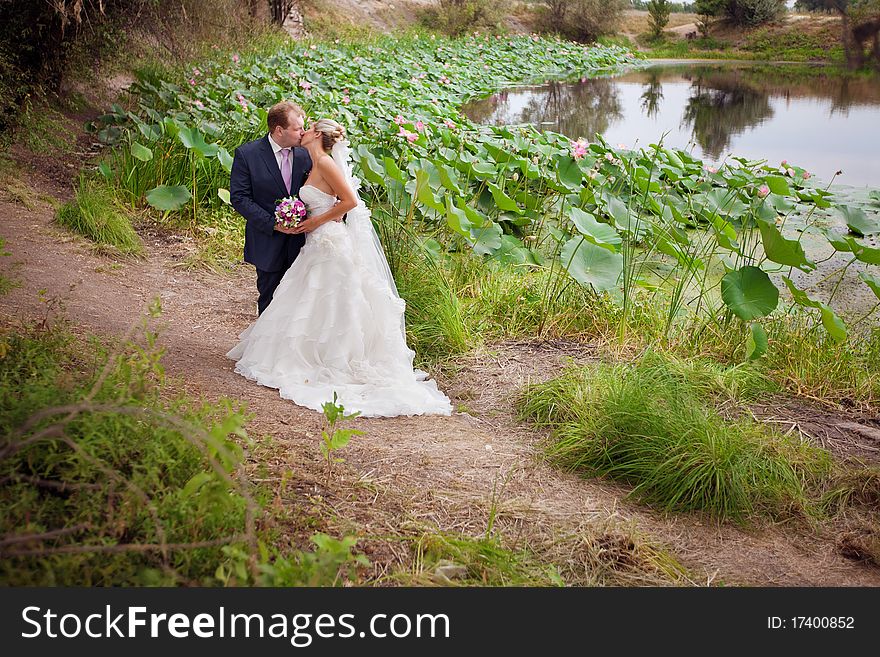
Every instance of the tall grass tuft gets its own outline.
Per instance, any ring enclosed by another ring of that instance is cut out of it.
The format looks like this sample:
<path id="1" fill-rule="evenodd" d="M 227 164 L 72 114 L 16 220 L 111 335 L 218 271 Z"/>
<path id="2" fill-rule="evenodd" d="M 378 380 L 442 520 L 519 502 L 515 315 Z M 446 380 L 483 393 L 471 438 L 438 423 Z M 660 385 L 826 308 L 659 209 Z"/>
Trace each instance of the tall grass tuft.
<path id="1" fill-rule="evenodd" d="M 817 327 L 814 320 L 802 313 L 794 313 L 765 320 L 770 346 L 769 351 L 756 362 L 756 366 L 783 391 L 826 403 L 853 403 L 874 408 L 880 404 L 880 327 L 871 327 L 861 335 L 851 335 L 849 341 L 838 343 Z M 685 356 L 710 355 L 721 362 L 734 363 L 740 360 L 744 353 L 744 340 L 742 328 L 734 322 L 726 325 L 706 323 L 674 346 L 675 351 Z"/>
<path id="2" fill-rule="evenodd" d="M 140 255 L 143 251 L 141 242 L 132 225 L 129 213 L 116 199 L 113 190 L 105 184 L 97 180 L 81 177 L 75 201 L 65 204 L 59 211 L 57 219 L 60 224 L 83 235 L 100 246 L 109 246 L 123 254 Z"/>
<path id="3" fill-rule="evenodd" d="M 547 447 L 547 458 L 559 466 L 591 476 L 606 476 L 635 485 L 631 494 L 645 502 L 669 510 L 704 512 L 719 519 L 743 520 L 756 513 L 778 514 L 806 508 L 804 483 L 826 473 L 830 462 L 827 453 L 769 432 L 748 418 L 725 419 L 712 404 L 712 395 L 756 394 L 764 385 L 759 376 L 744 370 L 722 374 L 712 366 L 687 367 L 651 353 L 632 365 L 603 366 L 590 370 L 571 370 L 559 378 L 528 388 L 521 397 L 521 414 L 553 430 L 553 442 Z"/>
<path id="4" fill-rule="evenodd" d="M 474 338 L 466 323 L 461 301 L 450 284 L 448 275 L 442 261 L 426 247 L 425 238 L 412 232 L 404 223 L 376 207 L 374 212 L 382 242 L 399 294 L 406 302 L 406 327 L 409 346 L 417 353 L 418 358 L 427 361 L 436 361 L 465 353 L 474 346 Z"/>

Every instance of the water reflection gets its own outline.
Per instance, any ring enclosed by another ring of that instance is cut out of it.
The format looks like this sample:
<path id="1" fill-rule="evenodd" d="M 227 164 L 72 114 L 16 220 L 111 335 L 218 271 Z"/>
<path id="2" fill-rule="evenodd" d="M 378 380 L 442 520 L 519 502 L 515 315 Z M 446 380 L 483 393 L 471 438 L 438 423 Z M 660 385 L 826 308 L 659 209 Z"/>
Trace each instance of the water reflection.
<path id="1" fill-rule="evenodd" d="M 477 122 L 501 125 L 511 123 L 529 123 L 537 125 L 546 125 L 552 129 L 568 135 L 592 135 L 605 132 L 610 123 L 623 117 L 622 107 L 615 86 L 606 79 L 585 79 L 575 84 L 550 82 L 540 88 L 540 93 L 527 93 L 523 103 L 523 94 L 518 90 L 500 92 L 488 98 L 470 103 L 467 110 L 467 115 Z"/>
<path id="2" fill-rule="evenodd" d="M 768 95 L 738 80 L 721 75 L 696 75 L 691 81 L 691 93 L 684 108 L 682 119 L 682 127 L 691 130 L 692 137 L 700 146 L 704 154 L 715 160 L 719 159 L 723 152 L 729 148 L 733 136 L 741 134 L 750 128 L 759 125 L 772 116 L 773 112 Z"/>
<path id="3" fill-rule="evenodd" d="M 717 162 L 731 154 L 776 163 L 786 158 L 827 180 L 840 168 L 846 173 L 837 181 L 855 185 L 880 185 L 880 77 L 848 77 L 836 71 L 816 67 L 726 63 L 696 64 L 662 64 L 612 78 L 585 79 L 570 83 L 553 82 L 537 87 L 512 89 L 466 105 L 465 112 L 477 122 L 497 124 L 533 123 L 578 138 L 593 139 L 598 132 L 610 143 L 643 144 L 654 142 L 667 132 L 666 144 L 693 150 L 695 155 Z"/>
<path id="4" fill-rule="evenodd" d="M 648 80 L 644 86 L 644 90 L 641 96 L 641 107 L 645 116 L 651 118 L 659 115 L 660 103 L 663 100 L 662 85 L 658 71 L 650 71 Z"/>

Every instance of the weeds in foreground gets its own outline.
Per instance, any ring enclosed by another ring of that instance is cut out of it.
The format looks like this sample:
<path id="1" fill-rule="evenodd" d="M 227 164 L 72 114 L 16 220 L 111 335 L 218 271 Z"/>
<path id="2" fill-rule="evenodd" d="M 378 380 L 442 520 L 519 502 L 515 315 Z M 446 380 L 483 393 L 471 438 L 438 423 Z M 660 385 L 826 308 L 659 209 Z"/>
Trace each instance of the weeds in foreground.
<path id="1" fill-rule="evenodd" d="M 273 521 L 262 506 L 268 491 L 248 486 L 240 474 L 246 448 L 252 443 L 244 430 L 244 410 L 228 399 L 212 404 L 174 395 L 166 386 L 155 334 L 144 326 L 143 339 L 134 344 L 126 336 L 112 354 L 95 340 L 83 345 L 62 323 L 7 325 L 0 341 L 8 347 L 0 352 L 0 503 L 6 512 L 0 522 L 0 581 L 8 585 L 327 585 L 355 576 L 348 568 L 364 561 L 351 553 L 355 539 L 315 536 L 313 552 L 300 551 L 287 542 L 270 540 Z"/>
<path id="2" fill-rule="evenodd" d="M 139 238 L 132 226 L 130 213 L 115 197 L 111 188 L 101 181 L 83 176 L 80 180 L 75 201 L 65 204 L 58 213 L 57 219 L 60 224 L 83 235 L 100 246 L 108 246 L 125 255 L 140 255 L 143 249 Z"/>
<path id="3" fill-rule="evenodd" d="M 324 403 L 322 406 L 324 417 L 327 423 L 327 429 L 322 430 L 322 440 L 321 449 L 327 464 L 327 476 L 329 480 L 333 462 L 342 462 L 343 459 L 332 456 L 336 451 L 347 446 L 353 436 L 365 435 L 363 431 L 352 429 L 341 429 L 336 426 L 339 422 L 353 419 L 359 416 L 360 412 L 345 414 L 344 406 L 337 403 L 337 395 L 335 391 L 332 400 Z"/>

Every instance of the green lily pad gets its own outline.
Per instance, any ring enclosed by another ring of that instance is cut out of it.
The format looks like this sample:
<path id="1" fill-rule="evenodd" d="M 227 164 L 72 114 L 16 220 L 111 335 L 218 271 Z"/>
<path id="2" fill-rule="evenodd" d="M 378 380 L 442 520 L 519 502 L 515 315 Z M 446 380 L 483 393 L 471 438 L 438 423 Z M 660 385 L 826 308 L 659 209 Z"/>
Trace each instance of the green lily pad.
<path id="1" fill-rule="evenodd" d="M 745 266 L 740 269 L 729 272 L 722 278 L 721 287 L 722 299 L 735 315 L 746 321 L 750 321 L 767 315 L 773 311 L 778 305 L 779 292 L 766 273 L 757 267 L 751 266 Z"/>
<path id="2" fill-rule="evenodd" d="M 616 287 L 623 270 L 623 256 L 596 245 L 579 236 L 570 239 L 563 247 L 560 256 L 563 266 L 574 279 L 584 286 L 590 286 L 598 292 L 609 290 Z"/>
<path id="3" fill-rule="evenodd" d="M 187 187 L 182 185 L 172 186 L 160 185 L 146 192 L 146 200 L 154 208 L 165 211 L 174 211 L 179 209 L 185 205 L 191 198 L 191 194 Z"/>
<path id="4" fill-rule="evenodd" d="M 869 235 L 880 233 L 880 216 L 868 217 L 864 211 L 860 208 L 843 205 L 839 205 L 838 209 L 842 214 L 847 226 L 851 232 L 863 237 Z"/>

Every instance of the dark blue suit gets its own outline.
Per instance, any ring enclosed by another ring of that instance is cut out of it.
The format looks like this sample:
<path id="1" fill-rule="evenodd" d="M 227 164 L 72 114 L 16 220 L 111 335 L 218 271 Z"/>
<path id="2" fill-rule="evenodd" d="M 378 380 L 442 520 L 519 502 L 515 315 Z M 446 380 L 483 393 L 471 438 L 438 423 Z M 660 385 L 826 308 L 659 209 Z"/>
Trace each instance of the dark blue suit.
<path id="1" fill-rule="evenodd" d="M 261 314 L 268 305 L 274 292 L 284 274 L 296 258 L 305 240 L 304 234 L 288 235 L 274 230 L 275 222 L 274 213 L 277 201 L 289 195 L 297 196 L 311 169 L 312 163 L 306 148 L 293 148 L 291 189 L 289 194 L 284 184 L 278 164 L 267 135 L 259 139 L 244 144 L 236 148 L 230 178 L 230 197 L 233 208 L 246 219 L 244 260 L 257 268 L 258 310 Z"/>

